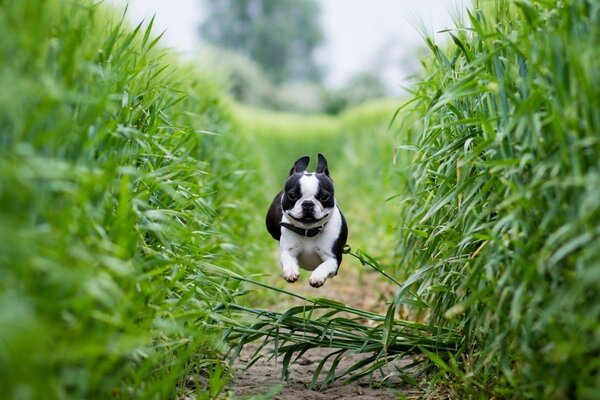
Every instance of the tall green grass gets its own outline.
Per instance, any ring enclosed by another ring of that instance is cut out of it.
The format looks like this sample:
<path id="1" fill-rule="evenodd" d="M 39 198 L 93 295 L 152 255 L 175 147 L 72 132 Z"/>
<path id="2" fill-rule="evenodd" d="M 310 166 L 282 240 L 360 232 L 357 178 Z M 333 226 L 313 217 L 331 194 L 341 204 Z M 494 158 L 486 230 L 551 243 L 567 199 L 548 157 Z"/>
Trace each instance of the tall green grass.
<path id="1" fill-rule="evenodd" d="M 399 269 L 414 271 L 401 295 L 412 291 L 431 311 L 431 323 L 456 329 L 464 336 L 459 352 L 446 354 L 454 363 L 441 369 L 441 384 L 450 385 L 459 396 L 545 398 L 592 398 L 600 394 L 600 307 L 597 299 L 600 294 L 600 140 L 600 7 L 596 1 L 569 0 L 560 2 L 526 1 L 479 3 L 468 15 L 467 26 L 448 32 L 454 44 L 447 50 L 427 40 L 434 57 L 426 64 L 428 76 L 416 90 L 418 119 L 404 155 L 412 164 L 408 194 L 403 202 Z M 395 303 L 403 303 L 403 296 L 398 296 Z"/>
<path id="2" fill-rule="evenodd" d="M 238 206 L 232 196 L 238 188 L 234 179 L 244 173 L 235 170 L 240 163 L 231 156 L 232 140 L 214 135 L 228 130 L 230 117 L 210 79 L 179 65 L 157 46 L 150 27 L 131 29 L 103 5 L 88 1 L 0 1 L 0 235 L 0 390 L 2 398 L 166 398 L 197 391 L 199 397 L 214 397 L 226 382 L 217 320 L 223 319 L 209 310 L 216 304 L 228 303 L 235 294 L 236 286 L 209 272 L 214 265 L 235 269 L 240 260 L 234 235 L 243 234 L 244 221 L 226 217 Z"/>

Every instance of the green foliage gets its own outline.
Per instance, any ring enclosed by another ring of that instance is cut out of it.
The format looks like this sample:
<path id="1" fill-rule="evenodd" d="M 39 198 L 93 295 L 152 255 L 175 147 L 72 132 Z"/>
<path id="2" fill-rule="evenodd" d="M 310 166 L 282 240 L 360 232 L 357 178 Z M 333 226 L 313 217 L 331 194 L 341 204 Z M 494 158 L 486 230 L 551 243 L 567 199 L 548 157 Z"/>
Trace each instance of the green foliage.
<path id="1" fill-rule="evenodd" d="M 356 75 L 345 85 L 338 89 L 329 89 L 314 81 L 298 80 L 275 84 L 260 65 L 242 54 L 227 49 L 210 46 L 205 46 L 194 62 L 212 74 L 218 79 L 236 101 L 251 107 L 296 113 L 314 114 L 321 113 L 336 115 L 351 108 L 372 100 L 387 98 L 387 90 L 380 78 L 374 72 L 363 72 Z"/>
<path id="2" fill-rule="evenodd" d="M 239 54 L 227 50 L 211 47 L 205 47 L 196 62 L 223 82 L 224 87 L 237 102 L 253 107 L 274 110 L 285 110 L 300 113 L 320 113 L 326 108 L 327 91 L 322 86 L 313 82 L 299 81 L 274 85 L 260 66 L 251 60 Z"/>
<path id="3" fill-rule="evenodd" d="M 469 13 L 469 28 L 451 31 L 452 47 L 445 51 L 428 39 L 434 58 L 425 64 L 429 75 L 417 88 L 417 121 L 403 153 L 411 164 L 408 194 L 404 202 L 399 250 L 402 270 L 415 272 L 407 282 L 413 284 L 398 295 L 397 303 L 410 291 L 428 303 L 433 323 L 458 329 L 464 336 L 460 351 L 452 355 L 456 368 L 441 369 L 442 385 L 455 380 L 457 392 L 479 397 L 593 398 L 600 390 L 600 305 L 600 263 L 600 173 L 599 168 L 600 96 L 600 8 L 595 1 L 570 0 L 561 2 L 527 1 L 503 2 Z"/>
<path id="4" fill-rule="evenodd" d="M 234 52 L 220 48 L 210 47 L 206 47 L 198 58 L 197 63 L 202 65 L 202 68 L 215 74 L 215 78 L 219 78 L 229 93 L 236 101 L 252 106 L 257 107 L 274 108 L 276 104 L 277 92 L 276 87 L 258 64 L 248 58 Z"/>
<path id="5" fill-rule="evenodd" d="M 236 286 L 209 272 L 215 263 L 234 269 L 238 258 L 232 237 L 240 231 L 222 221 L 235 204 L 228 196 L 235 191 L 236 163 L 226 152 L 230 139 L 219 139 L 209 131 L 226 131 L 230 120 L 217 91 L 207 78 L 181 68 L 174 68 L 149 33 L 152 27 L 129 29 L 92 1 L 0 1 L 0 271 L 0 384 L 3 398 L 167 398 L 186 389 L 188 373 L 197 377 L 208 374 L 208 382 L 220 381 L 224 370 L 220 356 L 220 336 L 211 307 L 231 300 Z M 222 388 L 222 382 L 209 388 L 214 394 Z"/>
<path id="6" fill-rule="evenodd" d="M 204 0 L 208 10 L 208 15 L 201 27 L 202 38 L 211 43 L 237 52 L 258 63 L 262 67 L 275 83 L 293 80 L 320 80 L 321 73 L 314 59 L 314 52 L 323 40 L 323 35 L 319 22 L 319 5 L 313 0 Z"/>

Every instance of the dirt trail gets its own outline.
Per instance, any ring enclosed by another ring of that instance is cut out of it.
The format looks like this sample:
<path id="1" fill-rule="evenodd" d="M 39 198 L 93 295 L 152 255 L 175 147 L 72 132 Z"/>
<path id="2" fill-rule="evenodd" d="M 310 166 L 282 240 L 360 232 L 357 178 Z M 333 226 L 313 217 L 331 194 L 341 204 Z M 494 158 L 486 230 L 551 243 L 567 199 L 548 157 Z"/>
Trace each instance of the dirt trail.
<path id="1" fill-rule="evenodd" d="M 316 349 L 306 354 L 290 367 L 290 375 L 287 382 L 281 380 L 281 358 L 276 362 L 265 357 L 257 362 L 248 370 L 242 371 L 256 347 L 249 346 L 236 362 L 236 367 L 240 369 L 239 375 L 234 379 L 232 389 L 235 395 L 242 398 L 257 395 L 265 394 L 275 388 L 276 394 L 271 398 L 280 400 L 321 399 L 397 399 L 396 392 L 400 391 L 405 396 L 417 395 L 417 393 L 401 386 L 396 390 L 385 388 L 375 388 L 370 386 L 367 379 L 346 385 L 338 383 L 323 389 L 310 390 L 308 386 L 311 381 L 313 372 L 319 363 L 330 351 L 329 349 Z M 350 356 L 340 361 L 339 370 L 343 370 L 360 360 L 362 356 Z M 391 372 L 392 367 L 388 366 L 385 372 Z"/>
<path id="2" fill-rule="evenodd" d="M 371 387 L 366 379 L 346 385 L 338 383 L 323 389 L 311 390 L 308 387 L 311 381 L 313 372 L 323 358 L 330 353 L 331 349 L 315 349 L 307 353 L 291 366 L 288 382 L 281 380 L 282 358 L 269 360 L 269 355 L 265 349 L 265 356 L 245 371 L 247 364 L 256 350 L 256 346 L 247 345 L 234 364 L 237 373 L 232 383 L 231 390 L 238 399 L 269 393 L 273 394 L 273 399 L 286 400 L 317 399 L 396 399 L 399 393 L 409 398 L 417 398 L 419 394 L 414 388 L 407 388 L 397 381 L 397 389 Z M 351 260 L 345 261 L 338 275 L 326 283 L 323 288 L 315 289 L 308 285 L 309 272 L 302 270 L 299 281 L 285 288 L 310 297 L 323 297 L 342 302 L 350 306 L 374 311 L 385 312 L 386 300 L 392 298 L 394 287 L 382 280 L 376 272 L 363 270 Z M 355 355 L 342 359 L 337 371 L 342 371 L 361 359 L 364 355 Z M 385 375 L 394 370 L 394 365 L 388 365 L 384 370 Z M 287 303 L 276 308 L 283 310 L 293 304 Z M 325 378 L 327 366 L 323 370 L 320 382 Z M 398 365 L 408 363 L 412 360 L 408 358 Z"/>

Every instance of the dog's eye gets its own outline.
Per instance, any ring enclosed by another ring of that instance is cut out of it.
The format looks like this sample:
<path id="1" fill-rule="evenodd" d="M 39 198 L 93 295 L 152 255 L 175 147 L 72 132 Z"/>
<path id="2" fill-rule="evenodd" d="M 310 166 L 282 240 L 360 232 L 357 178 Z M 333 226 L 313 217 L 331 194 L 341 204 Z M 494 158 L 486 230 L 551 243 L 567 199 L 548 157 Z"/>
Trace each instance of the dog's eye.
<path id="1" fill-rule="evenodd" d="M 292 192 L 289 192 L 287 195 L 288 199 L 293 201 L 297 199 L 297 197 L 296 193 Z"/>
<path id="2" fill-rule="evenodd" d="M 319 197 L 320 201 L 327 201 L 329 199 L 329 195 L 327 194 L 321 194 Z"/>

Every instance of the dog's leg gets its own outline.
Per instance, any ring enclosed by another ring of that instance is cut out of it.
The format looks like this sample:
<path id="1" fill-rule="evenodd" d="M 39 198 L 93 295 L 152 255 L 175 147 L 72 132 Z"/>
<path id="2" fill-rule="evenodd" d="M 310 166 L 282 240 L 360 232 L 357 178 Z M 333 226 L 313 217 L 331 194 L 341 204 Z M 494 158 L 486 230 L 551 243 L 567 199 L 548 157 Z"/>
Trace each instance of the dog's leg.
<path id="1" fill-rule="evenodd" d="M 299 267 L 297 259 L 289 250 L 282 250 L 281 253 L 280 260 L 282 268 L 284 275 L 284 279 L 288 282 L 294 282 L 298 279 L 299 275 Z"/>
<path id="2" fill-rule="evenodd" d="M 335 275 L 337 271 L 338 267 L 338 261 L 334 258 L 329 258 L 318 266 L 312 273 L 309 279 L 310 285 L 314 287 L 319 287 L 323 285 L 327 279 Z"/>

